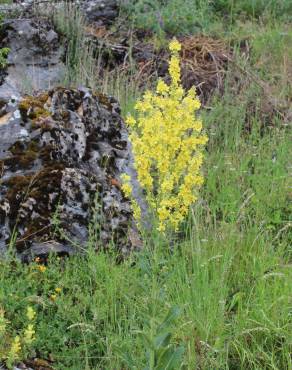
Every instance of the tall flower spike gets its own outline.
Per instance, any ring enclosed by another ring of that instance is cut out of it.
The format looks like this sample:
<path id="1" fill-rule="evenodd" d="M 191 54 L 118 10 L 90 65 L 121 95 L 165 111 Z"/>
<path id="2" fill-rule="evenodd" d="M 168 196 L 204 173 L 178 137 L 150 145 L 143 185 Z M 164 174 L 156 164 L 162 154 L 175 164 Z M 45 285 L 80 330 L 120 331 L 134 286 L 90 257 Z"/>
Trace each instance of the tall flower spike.
<path id="1" fill-rule="evenodd" d="M 138 180 L 145 193 L 148 205 L 157 219 L 158 228 L 162 233 L 168 229 L 176 230 L 183 221 L 190 207 L 198 199 L 198 191 L 203 182 L 203 178 L 200 171 L 203 159 L 203 149 L 208 139 L 202 132 L 202 122 L 195 114 L 200 107 L 200 102 L 196 95 L 194 88 L 187 92 L 182 88 L 180 80 L 180 62 L 179 53 L 182 45 L 174 38 L 170 43 L 169 47 L 171 54 L 169 65 L 169 73 L 172 81 L 169 85 L 160 79 L 157 84 L 156 93 L 146 92 L 141 100 L 136 103 L 137 118 L 128 118 L 127 121 L 131 131 L 130 138 L 132 145 Z M 123 181 L 123 191 L 130 196 L 131 190 L 128 177 L 124 176 Z M 132 199 L 132 206 L 134 215 L 138 220 L 141 214 L 136 200 Z"/>
<path id="2" fill-rule="evenodd" d="M 170 43 L 169 46 L 169 50 L 172 52 L 179 52 L 181 49 L 181 45 L 175 37 Z"/>

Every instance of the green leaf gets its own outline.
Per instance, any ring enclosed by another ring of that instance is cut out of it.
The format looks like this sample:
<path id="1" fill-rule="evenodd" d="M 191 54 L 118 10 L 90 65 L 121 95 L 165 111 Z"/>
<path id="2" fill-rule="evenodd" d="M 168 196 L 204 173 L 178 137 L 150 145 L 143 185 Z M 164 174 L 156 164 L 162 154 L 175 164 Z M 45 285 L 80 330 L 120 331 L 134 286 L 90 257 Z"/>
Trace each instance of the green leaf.
<path id="1" fill-rule="evenodd" d="M 158 326 L 157 331 L 158 332 L 162 332 L 169 328 L 175 319 L 180 315 L 181 311 L 179 307 L 178 306 L 175 306 L 171 307 L 168 313 L 162 323 Z"/>
<path id="2" fill-rule="evenodd" d="M 159 335 L 155 337 L 154 341 L 154 345 L 156 350 L 160 348 L 167 347 L 165 346 L 169 345 L 171 337 L 171 333 L 169 332 L 164 332 L 166 333 L 159 334 Z"/>
<path id="3" fill-rule="evenodd" d="M 117 347 L 114 347 L 115 351 L 117 354 L 125 363 L 129 368 L 134 369 L 136 368 L 135 363 L 131 354 L 121 348 Z"/>
<path id="4" fill-rule="evenodd" d="M 151 349 L 151 350 L 155 350 L 154 344 L 149 336 L 146 336 L 148 335 L 142 332 L 140 332 L 140 334 L 143 339 L 144 345 L 146 349 L 147 347 Z"/>
<path id="5" fill-rule="evenodd" d="M 181 346 L 176 349 L 172 346 L 166 350 L 161 356 L 158 360 L 155 370 L 177 370 L 181 367 L 183 359 L 183 355 L 185 350 L 184 346 Z"/>

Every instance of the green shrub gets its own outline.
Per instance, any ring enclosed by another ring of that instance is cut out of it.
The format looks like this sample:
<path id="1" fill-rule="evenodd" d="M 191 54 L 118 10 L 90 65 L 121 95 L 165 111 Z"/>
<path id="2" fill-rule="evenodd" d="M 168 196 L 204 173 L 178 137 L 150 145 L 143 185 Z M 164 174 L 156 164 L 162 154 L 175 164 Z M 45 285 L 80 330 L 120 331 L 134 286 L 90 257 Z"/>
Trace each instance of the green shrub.
<path id="1" fill-rule="evenodd" d="M 283 17 L 281 18 L 289 17 L 289 13 L 291 20 L 292 8 L 292 2 L 289 0 L 231 0 L 215 0 L 213 4 L 215 11 L 219 11 L 231 16 L 241 14 L 239 13 L 245 14 L 250 17 L 254 17 L 258 18 L 264 16 L 268 16 Z"/>
<path id="2" fill-rule="evenodd" d="M 193 33 L 203 30 L 207 26 L 209 19 L 208 14 L 210 10 L 210 1 L 206 0 L 140 0 L 136 2 L 130 1 L 124 1 L 122 9 L 125 13 L 129 15 L 134 24 L 134 26 L 141 29 L 150 30 L 157 34 L 165 34 L 165 33 L 173 35 Z"/>

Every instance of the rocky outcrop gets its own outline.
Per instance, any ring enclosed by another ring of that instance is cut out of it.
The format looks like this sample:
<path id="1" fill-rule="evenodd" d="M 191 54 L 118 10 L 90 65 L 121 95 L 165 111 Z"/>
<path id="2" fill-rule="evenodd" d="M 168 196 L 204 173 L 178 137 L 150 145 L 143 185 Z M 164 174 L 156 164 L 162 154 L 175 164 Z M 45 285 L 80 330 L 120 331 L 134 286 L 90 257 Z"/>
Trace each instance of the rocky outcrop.
<path id="1" fill-rule="evenodd" d="M 83 14 L 88 24 L 89 23 L 93 23 L 97 25 L 108 25 L 112 24 L 119 14 L 119 0 L 75 0 L 71 2 L 74 6 L 80 9 L 81 14 Z M 56 0 L 52 1 L 48 0 L 14 0 L 13 3 L 4 4 L 0 4 L 0 12 L 5 15 L 5 17 L 11 18 L 18 17 L 23 18 L 36 13 L 44 14 L 48 15 L 53 13 L 59 7 L 65 4 L 70 4 L 70 2 L 62 0 Z"/>
<path id="2" fill-rule="evenodd" d="M 119 13 L 119 8 L 117 0 L 86 0 L 81 2 L 81 10 L 85 17 L 88 23 L 90 24 L 94 23 L 96 25 L 109 25 L 113 23 Z"/>
<path id="3" fill-rule="evenodd" d="M 7 61 L 8 67 L 6 70 L 6 76 L 3 83 L 0 87 L 0 98 L 8 98 L 12 95 L 20 97 L 23 92 L 45 89 L 55 86 L 61 82 L 64 78 L 65 68 L 62 62 L 64 55 L 64 51 L 61 45 L 59 36 L 54 29 L 52 22 L 42 18 L 27 18 L 23 19 L 9 19 L 5 21 L 1 28 L 0 47 L 8 47 L 10 50 Z"/>
<path id="4" fill-rule="evenodd" d="M 1 177 L 0 194 L 0 250 L 5 251 L 11 244 L 22 259 L 28 260 L 34 255 L 47 255 L 51 250 L 61 254 L 70 254 L 86 247 L 90 232 L 94 233 L 95 249 L 106 248 L 112 243 L 116 248 L 124 253 L 140 246 L 139 237 L 133 222 L 129 201 L 121 193 L 119 176 L 122 172 L 129 171 L 130 156 L 126 129 L 120 116 L 117 102 L 112 98 L 94 93 L 87 89 L 70 90 L 62 88 L 57 88 L 48 92 L 44 92 L 34 96 L 27 96 L 19 101 L 2 102 L 0 114 L 0 173 Z"/>
<path id="5" fill-rule="evenodd" d="M 70 2 L 59 1 L 49 2 L 45 0 L 26 0 L 24 1 L 16 1 L 11 4 L 0 4 L 0 10 L 5 16 L 0 28 L 0 48 L 6 47 L 10 49 L 7 61 L 7 66 L 6 70 L 0 69 L 0 98 L 9 98 L 11 95 L 19 97 L 24 93 L 47 89 L 63 84 L 66 73 L 66 68 L 63 62 L 66 60 L 66 42 L 65 38 L 57 33 L 52 20 L 53 14 L 57 14 L 63 6 L 70 8 Z M 93 27 L 107 26 L 113 23 L 119 12 L 118 3 L 116 0 L 110 0 L 106 1 L 100 0 L 76 0 L 74 5 L 84 17 L 87 24 Z"/>

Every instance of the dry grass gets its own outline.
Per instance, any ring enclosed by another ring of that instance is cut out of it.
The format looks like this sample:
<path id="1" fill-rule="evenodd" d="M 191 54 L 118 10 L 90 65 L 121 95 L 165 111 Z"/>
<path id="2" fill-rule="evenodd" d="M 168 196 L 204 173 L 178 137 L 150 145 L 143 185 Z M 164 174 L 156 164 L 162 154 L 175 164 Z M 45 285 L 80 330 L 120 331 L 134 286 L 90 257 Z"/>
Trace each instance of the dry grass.
<path id="1" fill-rule="evenodd" d="M 231 58 L 231 52 L 222 40 L 220 40 L 205 36 L 192 36 L 181 39 L 182 45 L 182 81 L 186 89 L 196 85 L 199 94 L 204 101 L 208 100 L 212 92 L 216 89 L 221 92 L 223 91 L 224 81 L 229 59 Z"/>

